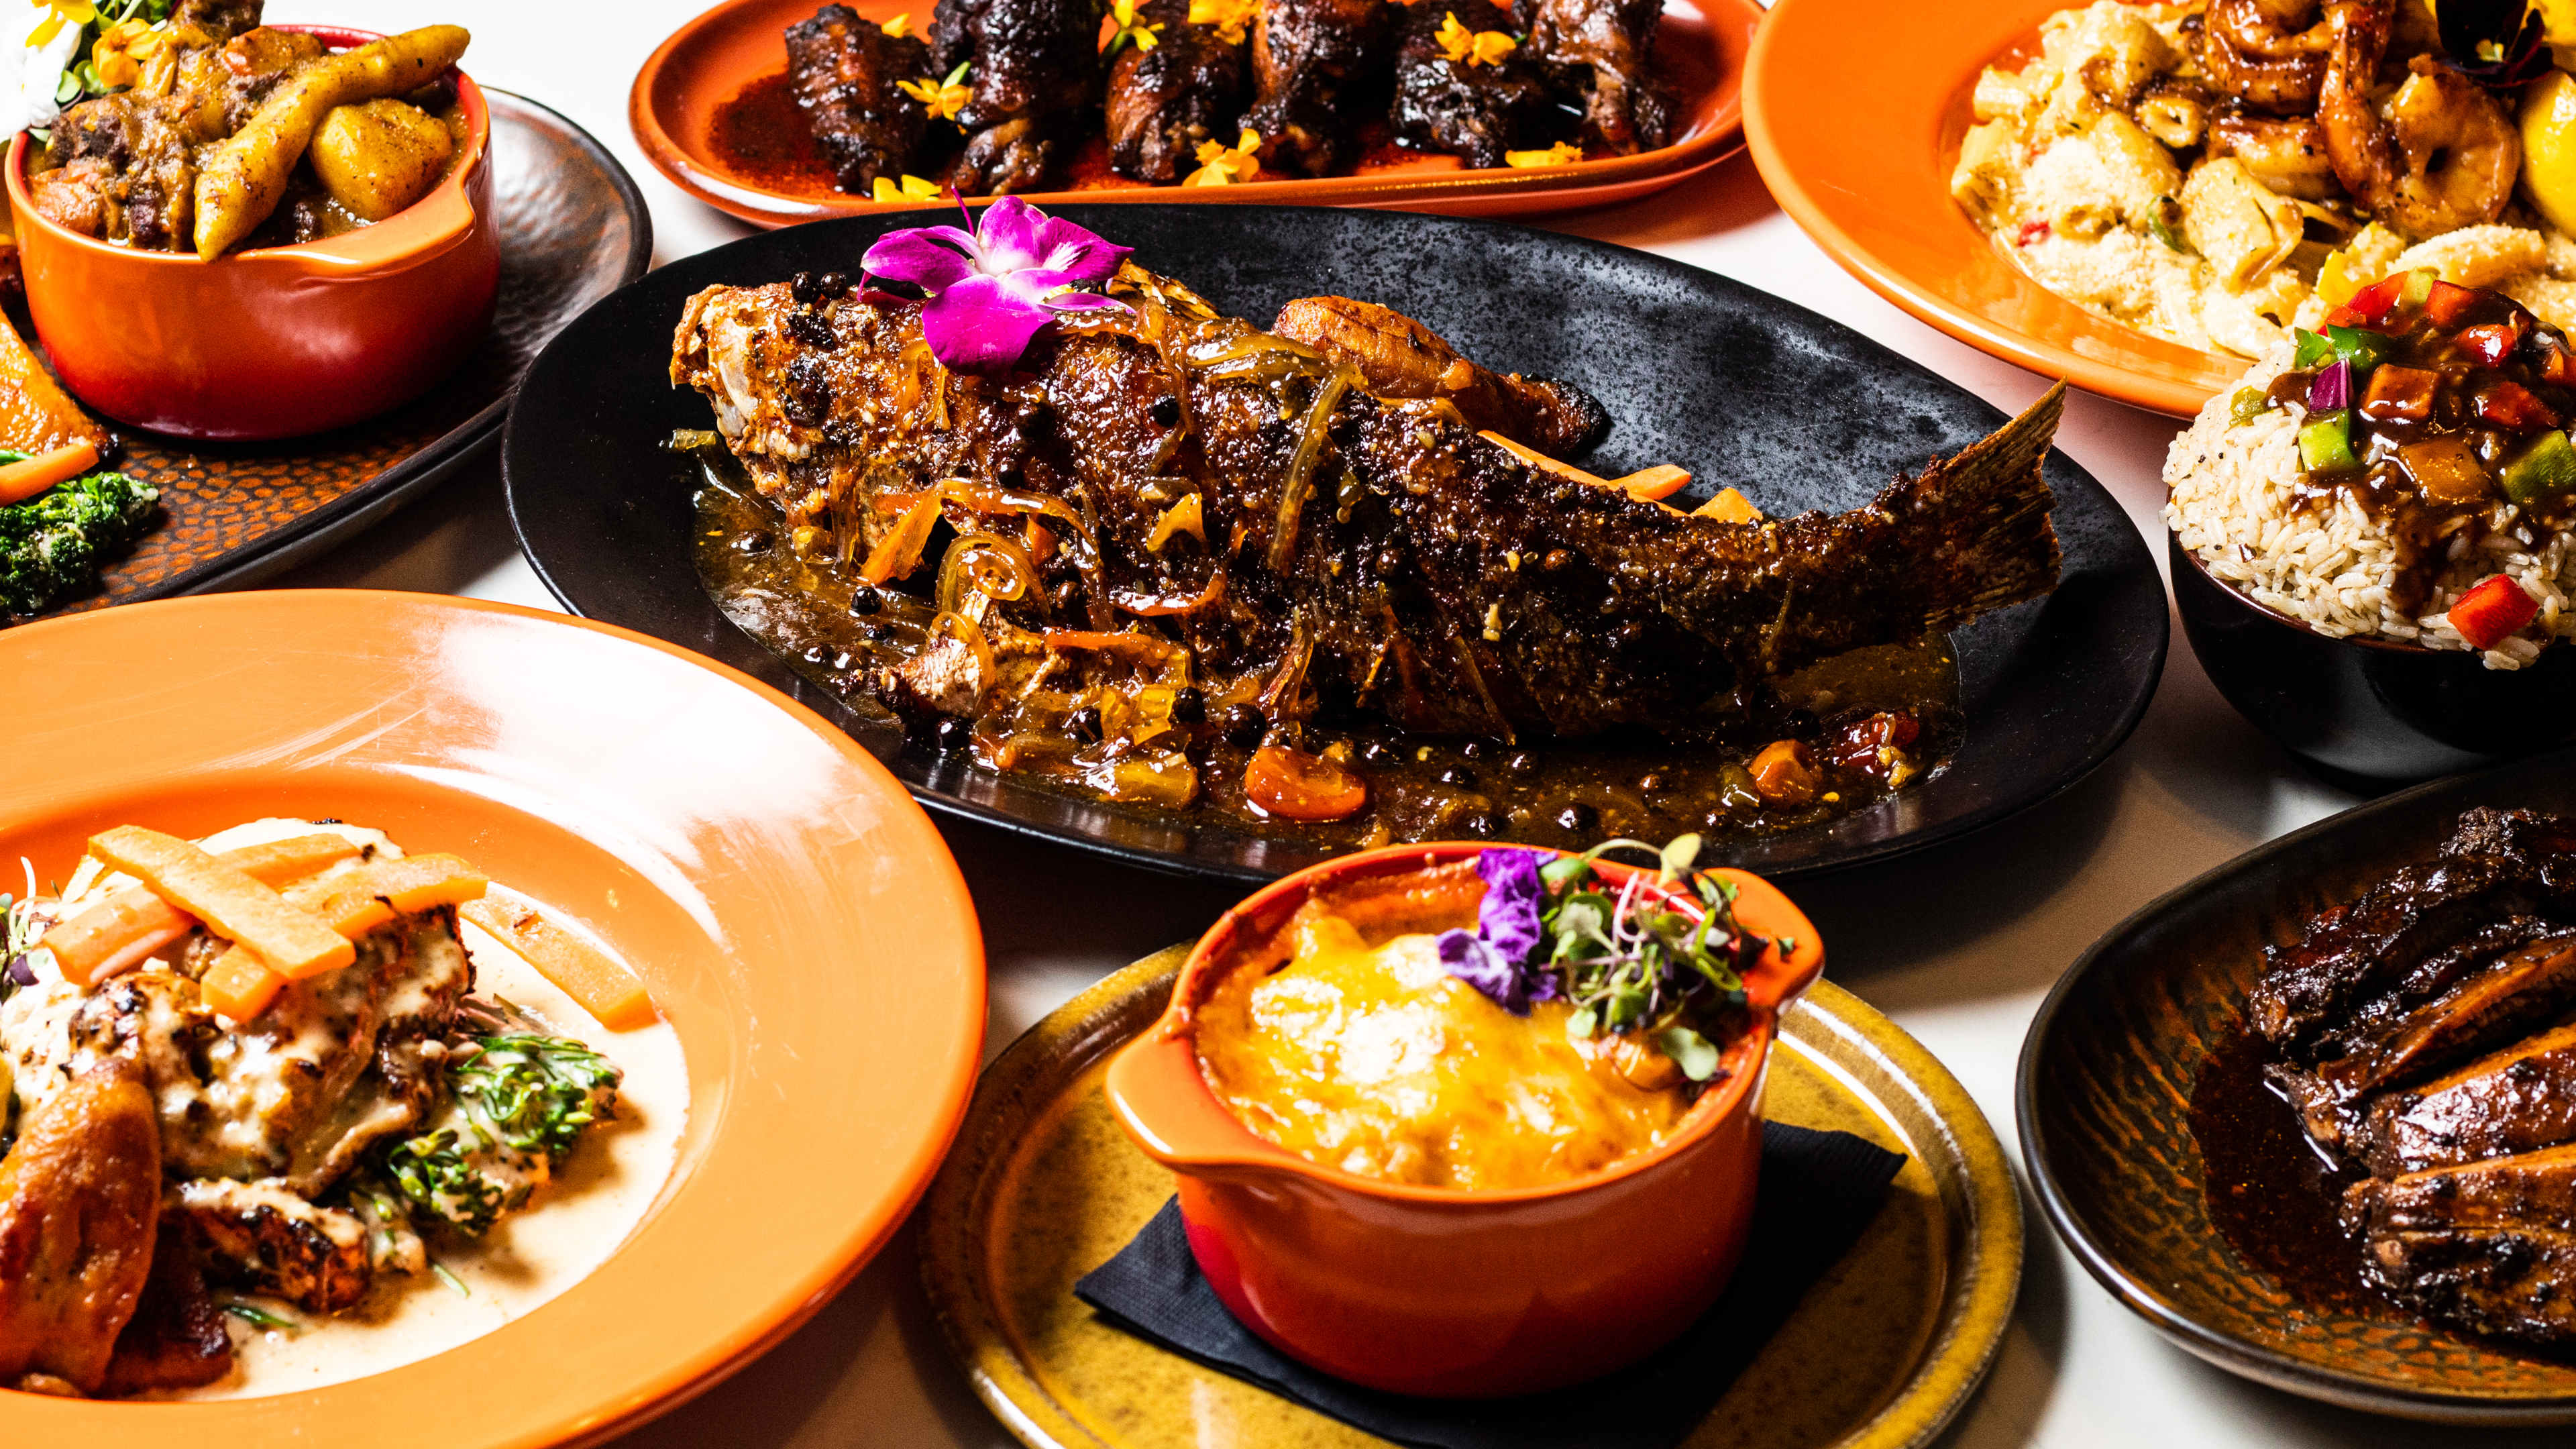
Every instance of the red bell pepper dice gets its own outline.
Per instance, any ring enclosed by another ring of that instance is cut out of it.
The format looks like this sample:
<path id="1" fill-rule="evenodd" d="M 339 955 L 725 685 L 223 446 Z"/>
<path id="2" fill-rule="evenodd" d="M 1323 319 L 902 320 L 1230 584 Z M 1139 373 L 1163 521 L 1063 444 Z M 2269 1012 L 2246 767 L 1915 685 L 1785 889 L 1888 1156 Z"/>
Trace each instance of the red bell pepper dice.
<path id="1" fill-rule="evenodd" d="M 2499 574 L 2486 580 L 2465 593 L 2446 615 L 2453 626 L 2471 646 L 2482 651 L 2491 649 L 2530 623 L 2540 609 L 2538 601 L 2509 576 Z"/>

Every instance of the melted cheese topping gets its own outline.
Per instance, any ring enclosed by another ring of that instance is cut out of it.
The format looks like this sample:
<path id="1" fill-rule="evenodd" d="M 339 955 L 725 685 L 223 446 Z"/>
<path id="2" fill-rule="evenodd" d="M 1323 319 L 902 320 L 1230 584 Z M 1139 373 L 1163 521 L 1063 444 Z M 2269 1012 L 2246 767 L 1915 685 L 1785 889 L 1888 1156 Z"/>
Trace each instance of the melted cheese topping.
<path id="1" fill-rule="evenodd" d="M 1527 1017 L 1516 1017 L 1444 970 L 1431 935 L 1404 935 L 1372 948 L 1348 920 L 1327 915 L 1301 919 L 1291 961 L 1266 977 L 1239 971 L 1218 984 L 1197 1014 L 1196 1040 L 1203 1073 L 1222 1103 L 1253 1132 L 1312 1161 L 1354 1174 L 1428 1186 L 1499 1189 L 1547 1186 L 1593 1171 L 1663 1141 L 1689 1107 L 1678 1090 L 1640 1088 L 1621 1075 L 1611 1056 L 1578 1048 L 1566 1035 L 1563 1003 L 1538 1003 Z"/>

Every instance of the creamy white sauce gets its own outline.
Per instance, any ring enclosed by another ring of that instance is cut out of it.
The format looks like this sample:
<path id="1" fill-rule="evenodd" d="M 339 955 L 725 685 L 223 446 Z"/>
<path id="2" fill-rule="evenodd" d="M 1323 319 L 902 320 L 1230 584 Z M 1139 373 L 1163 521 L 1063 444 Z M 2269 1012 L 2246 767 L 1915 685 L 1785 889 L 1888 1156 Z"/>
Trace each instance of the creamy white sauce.
<path id="1" fill-rule="evenodd" d="M 216 1302 L 248 1303 L 297 1327 L 264 1330 L 228 1316 L 236 1346 L 236 1367 L 226 1379 L 200 1389 L 140 1396 L 184 1400 L 250 1398 L 297 1392 L 362 1378 L 429 1357 L 485 1334 L 561 1295 L 615 1253 L 647 1214 L 670 1176 L 689 1107 L 688 1075 L 679 1038 L 666 1021 L 624 1032 L 608 1030 L 519 956 L 470 922 L 460 921 L 460 935 L 475 967 L 474 996 L 505 999 L 544 1022 L 551 1033 L 582 1041 L 623 1069 L 617 1120 L 589 1131 L 550 1183 L 478 1242 L 443 1232 L 427 1236 L 431 1260 L 458 1280 L 462 1294 L 433 1274 L 379 1273 L 369 1297 L 347 1313 L 323 1318 L 270 1298 L 215 1290 Z M 362 843 L 385 841 L 376 831 L 266 819 L 222 832 L 200 842 L 217 851 L 334 828 Z M 132 882 L 77 872 L 67 894 L 89 894 Z M 547 919 L 605 951 L 606 945 L 568 916 L 545 909 Z"/>

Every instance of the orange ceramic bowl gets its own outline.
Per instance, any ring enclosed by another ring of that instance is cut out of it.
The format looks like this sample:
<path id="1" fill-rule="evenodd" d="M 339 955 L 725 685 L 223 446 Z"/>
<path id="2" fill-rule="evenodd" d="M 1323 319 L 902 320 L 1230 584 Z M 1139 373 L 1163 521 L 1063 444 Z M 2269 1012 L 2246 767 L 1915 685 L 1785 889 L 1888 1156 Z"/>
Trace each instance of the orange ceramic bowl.
<path id="1" fill-rule="evenodd" d="M 1426 1396 L 1483 1397 L 1534 1391 L 1594 1378 L 1637 1360 L 1677 1335 L 1712 1305 L 1735 1269 L 1750 1227 L 1760 1160 L 1762 1090 L 1777 1015 L 1821 974 L 1824 954 L 1813 927 L 1775 887 L 1743 871 L 1719 872 L 1741 888 L 1735 911 L 1748 932 L 1796 938 L 1790 955 L 1768 949 L 1746 979 L 1752 1026 L 1726 1053 L 1731 1076 L 1701 1097 L 1667 1141 L 1596 1172 L 1544 1188 L 1491 1191 L 1425 1187 L 1367 1178 L 1315 1164 L 1252 1133 L 1216 1098 L 1203 1077 L 1194 1037 L 1197 1007 L 1227 972 L 1271 967 L 1285 955 L 1277 936 L 1298 908 L 1316 895 L 1356 903 L 1429 866 L 1474 858 L 1484 844 L 1395 846 L 1336 859 L 1280 879 L 1221 917 L 1185 962 L 1164 1017 L 1112 1060 L 1105 1091 L 1125 1130 L 1150 1157 L 1179 1174 L 1179 1202 L 1196 1260 L 1224 1304 L 1249 1328 L 1283 1352 L 1331 1375 L 1372 1388 Z M 1471 923 L 1482 888 L 1471 883 L 1406 924 L 1415 929 Z"/>
<path id="2" fill-rule="evenodd" d="M 1974 80 L 1987 64 L 2018 65 L 2037 52 L 2038 25 L 2058 9 L 2080 8 L 2081 0 L 1994 0 L 1972 5 L 1923 4 L 1920 0 L 1778 0 L 1756 36 L 1745 77 L 1745 126 L 1749 148 L 1771 194 L 1820 246 L 1871 289 L 1921 320 L 1981 351 L 2090 391 L 2154 411 L 2185 416 L 2246 371 L 2247 360 L 2189 349 L 2095 315 L 2045 290 L 2004 255 L 1952 200 L 1948 184 L 1968 125 Z"/>
<path id="3" fill-rule="evenodd" d="M 30 311 L 57 373 L 82 402 L 120 422 L 193 439 L 256 440 L 323 432 L 385 411 L 419 395 L 462 362 L 489 326 L 497 289 L 500 250 L 491 211 L 490 116 L 479 87 L 459 71 L 457 93 L 469 129 L 462 156 L 430 194 L 386 221 L 312 243 L 232 252 L 207 263 L 192 252 L 138 251 L 68 231 L 34 211 L 27 184 L 28 138 L 12 141 L 6 169 Z M 336 50 L 379 39 L 373 32 L 303 24 Z"/>
<path id="4" fill-rule="evenodd" d="M 0 862 L 59 880 L 97 829 L 133 821 L 189 835 L 277 813 L 365 821 L 417 849 L 451 850 L 593 931 L 641 976 L 684 1051 L 690 1100 L 671 1175 L 637 1227 L 596 1270 L 547 1303 L 451 1350 L 350 1382 L 256 1398 L 180 1403 L 88 1402 L 0 1390 L 0 1444 L 25 1449 L 363 1445 L 370 1449 L 541 1449 L 610 1439 L 734 1371 L 816 1312 L 895 1231 L 935 1171 L 963 1115 L 980 1056 L 986 1002 L 981 937 L 963 882 L 935 827 L 880 764 L 838 728 L 768 687 L 659 640 L 564 615 L 432 595 L 357 591 L 250 591 L 145 603 L 36 622 L 0 633 L 0 757 L 26 766 L 0 771 Z"/>

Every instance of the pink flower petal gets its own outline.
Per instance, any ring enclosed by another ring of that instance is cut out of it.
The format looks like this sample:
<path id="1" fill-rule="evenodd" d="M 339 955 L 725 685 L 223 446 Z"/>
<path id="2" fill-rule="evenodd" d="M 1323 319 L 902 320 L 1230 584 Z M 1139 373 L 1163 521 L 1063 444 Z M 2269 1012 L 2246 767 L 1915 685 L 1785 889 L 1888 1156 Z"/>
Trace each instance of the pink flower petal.
<path id="1" fill-rule="evenodd" d="M 974 260 L 941 242 L 949 242 L 972 248 L 976 239 L 954 227 L 923 227 L 889 233 L 873 244 L 863 256 L 862 266 L 869 275 L 914 285 L 935 293 L 977 273 Z"/>
<path id="2" fill-rule="evenodd" d="M 1054 311 L 1133 310 L 1123 301 L 1094 293 L 1068 292 L 1048 298 L 1043 304 Z"/>
<path id="3" fill-rule="evenodd" d="M 989 374 L 1005 373 L 1017 365 L 1038 333 L 1047 326 L 1053 315 L 1045 306 L 1008 292 L 999 278 L 972 276 L 947 287 L 922 309 L 923 336 L 942 365 L 958 371 Z"/>
<path id="4" fill-rule="evenodd" d="M 1114 245 L 1077 224 L 1048 215 L 1017 197 L 1006 196 L 988 206 L 979 228 L 982 254 L 979 269 L 991 274 L 1040 270 L 1060 279 L 1052 285 L 1079 285 L 1103 280 L 1112 275 L 1131 249 Z"/>

